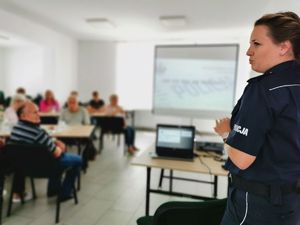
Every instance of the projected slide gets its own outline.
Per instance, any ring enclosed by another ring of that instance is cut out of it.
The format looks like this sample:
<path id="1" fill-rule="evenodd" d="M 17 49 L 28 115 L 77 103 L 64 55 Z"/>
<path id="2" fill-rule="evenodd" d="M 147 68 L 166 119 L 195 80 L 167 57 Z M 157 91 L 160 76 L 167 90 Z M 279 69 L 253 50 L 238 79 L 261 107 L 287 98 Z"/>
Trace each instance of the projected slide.
<path id="1" fill-rule="evenodd" d="M 192 147 L 193 143 L 193 134 L 191 130 L 180 129 L 164 128 L 159 128 L 158 133 L 157 142 L 157 146 L 162 147 L 172 148 L 183 149 L 188 149 Z"/>
<path id="2" fill-rule="evenodd" d="M 226 54 L 227 48 L 222 47 L 218 51 L 218 47 L 214 46 L 208 54 L 209 48 L 193 47 L 195 48 L 179 48 L 175 52 L 172 48 L 158 49 L 155 61 L 154 108 L 154 112 L 165 112 L 183 114 L 188 113 L 196 116 L 201 114 L 201 112 L 230 112 L 233 106 L 235 90 L 236 70 L 236 45 L 233 49 L 232 46 Z M 192 51 L 191 54 L 186 52 Z M 213 54 L 216 54 L 215 59 Z"/>
<path id="3" fill-rule="evenodd" d="M 176 144 L 180 143 L 181 136 L 180 135 L 180 130 L 177 130 L 170 129 L 166 130 L 159 130 L 158 138 L 158 142 L 161 143 L 161 142 L 168 143 L 178 143 Z"/>

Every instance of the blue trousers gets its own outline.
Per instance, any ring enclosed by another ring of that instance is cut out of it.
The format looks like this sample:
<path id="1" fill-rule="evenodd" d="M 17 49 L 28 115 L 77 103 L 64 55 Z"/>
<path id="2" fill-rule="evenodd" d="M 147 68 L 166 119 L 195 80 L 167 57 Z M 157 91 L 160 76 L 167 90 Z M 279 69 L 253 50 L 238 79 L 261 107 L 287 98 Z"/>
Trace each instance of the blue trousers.
<path id="1" fill-rule="evenodd" d="M 275 204 L 268 198 L 249 193 L 246 196 L 246 192 L 238 189 L 234 187 L 230 187 L 226 210 L 224 216 L 220 225 L 300 225 L 300 193 L 292 193 L 285 195 L 281 196 L 281 204 Z M 248 210 L 246 215 L 246 201 L 248 204 Z M 243 219 L 245 221 L 242 223 Z"/>
<path id="2" fill-rule="evenodd" d="M 72 194 L 73 186 L 75 182 L 76 177 L 78 177 L 82 163 L 82 158 L 78 155 L 71 153 L 63 153 L 59 158 L 59 162 L 61 170 L 63 170 L 70 167 L 70 168 L 67 172 L 63 181 L 62 186 L 63 186 L 62 197 L 70 196 Z M 60 184 L 59 176 L 55 175 L 49 179 L 48 186 L 48 194 L 50 193 L 57 192 Z"/>
<path id="3" fill-rule="evenodd" d="M 134 128 L 130 127 L 132 126 L 126 126 L 128 127 L 124 128 L 125 139 L 125 143 L 128 147 L 133 146 L 134 146 L 135 136 L 135 132 Z"/>

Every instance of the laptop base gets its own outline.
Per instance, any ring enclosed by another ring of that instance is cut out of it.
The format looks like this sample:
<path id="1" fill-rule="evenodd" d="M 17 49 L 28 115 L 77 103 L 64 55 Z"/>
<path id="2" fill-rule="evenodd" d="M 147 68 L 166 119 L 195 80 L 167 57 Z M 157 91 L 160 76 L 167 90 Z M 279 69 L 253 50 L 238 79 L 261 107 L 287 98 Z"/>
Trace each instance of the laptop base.
<path id="1" fill-rule="evenodd" d="M 150 157 L 153 159 L 158 159 L 171 160 L 175 160 L 184 161 L 193 162 L 194 160 L 194 158 L 181 158 L 177 157 L 165 156 L 160 156 L 158 155 L 154 152 L 149 152 Z"/>

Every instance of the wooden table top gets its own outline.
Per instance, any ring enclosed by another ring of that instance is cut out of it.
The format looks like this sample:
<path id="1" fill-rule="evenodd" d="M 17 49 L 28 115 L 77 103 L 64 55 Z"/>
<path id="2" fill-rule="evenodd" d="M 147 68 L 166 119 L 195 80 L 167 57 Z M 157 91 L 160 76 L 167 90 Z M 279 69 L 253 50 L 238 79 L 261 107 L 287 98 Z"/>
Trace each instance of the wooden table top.
<path id="1" fill-rule="evenodd" d="M 39 112 L 39 116 L 42 117 L 59 117 L 60 115 L 60 113 L 58 112 Z"/>
<path id="2" fill-rule="evenodd" d="M 86 138 L 90 137 L 95 127 L 94 125 L 74 125 L 68 126 L 48 125 L 42 125 L 41 127 L 47 131 L 51 136 L 58 138 Z"/>
<path id="3" fill-rule="evenodd" d="M 201 155 L 194 158 L 194 161 L 188 161 L 168 159 L 160 159 L 151 157 L 151 153 L 154 152 L 154 148 L 152 147 L 143 152 L 140 156 L 136 156 L 131 163 L 133 165 L 149 167 L 165 169 L 180 170 L 178 171 L 193 172 L 199 173 L 210 174 L 220 176 L 227 176 L 229 171 L 224 170 L 222 167 L 223 162 L 217 161 L 212 157 L 208 157 L 207 155 Z"/>
<path id="4" fill-rule="evenodd" d="M 68 126 L 48 125 L 42 125 L 41 127 L 47 131 L 52 137 L 63 138 L 86 138 L 90 137 L 95 127 L 96 126 L 90 125 L 80 125 Z M 10 136 L 10 130 L 7 130 L 3 129 L 5 130 L 0 130 L 0 137 L 5 137 L 5 138 Z"/>

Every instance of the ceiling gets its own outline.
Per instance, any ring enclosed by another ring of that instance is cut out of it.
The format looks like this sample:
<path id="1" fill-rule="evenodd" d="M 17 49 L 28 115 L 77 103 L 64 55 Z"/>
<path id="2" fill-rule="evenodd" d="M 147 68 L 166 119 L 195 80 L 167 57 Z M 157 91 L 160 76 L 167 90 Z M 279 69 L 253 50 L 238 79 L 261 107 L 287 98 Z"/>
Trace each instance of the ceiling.
<path id="1" fill-rule="evenodd" d="M 227 30 L 238 28 L 251 27 L 254 21 L 263 14 L 271 12 L 293 10 L 300 15 L 300 0 L 287 0 L 283 1 L 277 0 L 189 0 L 0 0 L 0 8 L 26 18 L 42 24 L 72 36 L 77 39 L 84 40 L 118 41 L 127 40 L 149 40 L 165 38 L 175 38 L 193 32 L 222 29 Z M 187 20 L 187 25 L 183 27 L 173 28 L 166 28 L 161 25 L 159 21 L 159 16 L 170 16 L 173 15 L 184 15 Z M 86 18 L 93 18 L 95 17 L 106 18 L 116 25 L 115 29 L 106 29 L 98 30 L 85 22 Z"/>

